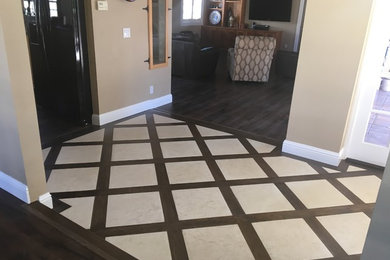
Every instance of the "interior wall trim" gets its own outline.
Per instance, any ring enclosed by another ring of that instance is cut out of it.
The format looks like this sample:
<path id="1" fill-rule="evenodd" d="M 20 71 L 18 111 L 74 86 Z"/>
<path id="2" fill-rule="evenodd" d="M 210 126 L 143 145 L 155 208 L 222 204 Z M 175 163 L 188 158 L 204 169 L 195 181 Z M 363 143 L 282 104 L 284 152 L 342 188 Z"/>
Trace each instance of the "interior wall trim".
<path id="1" fill-rule="evenodd" d="M 27 185 L 24 184 L 10 176 L 1 171 L 0 172 L 0 188 L 4 190 L 23 201 L 27 203 L 31 203 L 30 199 L 29 192 Z"/>
<path id="2" fill-rule="evenodd" d="M 100 126 L 111 122 L 131 116 L 135 114 L 143 112 L 150 109 L 156 108 L 156 107 L 168 104 L 172 102 L 172 95 L 170 94 L 161 97 L 145 101 L 132 105 L 119 109 L 102 114 L 92 114 L 92 124 Z"/>
<path id="3" fill-rule="evenodd" d="M 40 196 L 39 197 L 39 202 L 44 205 L 52 209 L 53 209 L 53 203 L 51 194 L 48 192 Z"/>
<path id="4" fill-rule="evenodd" d="M 316 147 L 303 144 L 287 140 L 286 139 L 283 143 L 282 152 L 290 154 L 309 159 L 321 162 L 327 164 L 335 166 L 338 166 L 342 158 L 342 156 L 341 152 L 339 153 L 334 152 L 327 150 L 321 149 Z"/>

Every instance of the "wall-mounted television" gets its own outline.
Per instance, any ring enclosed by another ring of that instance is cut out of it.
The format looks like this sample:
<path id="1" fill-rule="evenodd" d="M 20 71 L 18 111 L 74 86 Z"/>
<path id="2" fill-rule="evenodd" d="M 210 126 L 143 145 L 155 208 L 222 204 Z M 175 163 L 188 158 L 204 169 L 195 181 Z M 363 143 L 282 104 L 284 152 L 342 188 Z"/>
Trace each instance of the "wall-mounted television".
<path id="1" fill-rule="evenodd" d="M 250 0 L 249 11 L 249 20 L 277 21 L 288 22 L 291 20 L 291 14 L 292 0 Z"/>

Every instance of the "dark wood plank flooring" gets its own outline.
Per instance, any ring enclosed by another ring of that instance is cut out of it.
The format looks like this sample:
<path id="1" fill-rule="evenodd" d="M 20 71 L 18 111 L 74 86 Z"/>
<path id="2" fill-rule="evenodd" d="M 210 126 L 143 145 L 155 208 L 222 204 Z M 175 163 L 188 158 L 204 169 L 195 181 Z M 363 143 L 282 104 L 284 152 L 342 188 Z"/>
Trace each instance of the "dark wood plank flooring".
<path id="1" fill-rule="evenodd" d="M 221 54 L 215 75 L 211 78 L 197 80 L 172 77 L 172 89 L 173 103 L 158 108 L 159 110 L 176 115 L 184 116 L 188 118 L 203 121 L 236 129 L 253 134 L 273 139 L 280 142 L 284 140 L 286 136 L 288 120 L 291 102 L 294 80 L 282 77 L 273 72 L 268 83 L 238 82 L 232 82 L 229 78 L 227 73 L 226 58 L 225 52 L 221 51 Z"/>
<path id="2" fill-rule="evenodd" d="M 0 244 L 2 248 L 0 258 L 3 259 L 103 259 L 103 258 L 74 240 L 36 216 L 28 209 L 26 204 L 1 189 L 0 190 Z"/>

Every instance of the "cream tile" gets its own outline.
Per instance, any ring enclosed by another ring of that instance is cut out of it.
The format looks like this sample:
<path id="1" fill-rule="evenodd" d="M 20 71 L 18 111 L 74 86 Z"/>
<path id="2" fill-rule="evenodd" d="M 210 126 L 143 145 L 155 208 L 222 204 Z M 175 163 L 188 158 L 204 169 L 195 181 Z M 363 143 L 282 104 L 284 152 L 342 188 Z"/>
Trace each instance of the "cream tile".
<path id="1" fill-rule="evenodd" d="M 124 194 L 118 195 L 109 195 L 108 198 L 107 213 L 106 226 L 109 227 L 118 226 L 133 225 L 151 223 L 155 223 L 164 222 L 164 217 L 160 197 L 158 192 L 149 192 L 145 193 Z"/>
<path id="2" fill-rule="evenodd" d="M 255 229 L 265 247 L 271 258 L 276 260 L 305 259 L 315 259 L 332 257 L 332 255 L 322 242 L 303 219 L 289 219 L 287 220 L 281 220 L 252 223 Z"/>
<path id="3" fill-rule="evenodd" d="M 226 180 L 230 180 L 241 179 L 264 178 L 268 177 L 262 169 L 256 162 L 253 158 L 247 158 L 243 159 L 230 159 L 218 160 L 216 161 Z"/>
<path id="4" fill-rule="evenodd" d="M 115 125 L 131 125 L 135 124 L 136 125 L 143 124 L 147 124 L 145 115 L 143 115 L 133 118 L 127 120 L 119 123 Z"/>
<path id="5" fill-rule="evenodd" d="M 113 188 L 135 187 L 144 186 L 157 185 L 157 181 L 155 168 L 154 164 L 143 164 L 139 165 L 135 165 L 113 166 L 111 167 L 109 188 Z"/>
<path id="6" fill-rule="evenodd" d="M 99 168 L 85 168 L 63 169 L 54 169 L 51 173 L 47 183 L 47 187 L 49 192 L 65 192 L 72 191 L 95 190 L 96 188 Z"/>
<path id="7" fill-rule="evenodd" d="M 198 130 L 203 137 L 210 136 L 222 136 L 231 135 L 230 133 L 224 132 L 209 128 L 196 125 L 198 126 L 196 126 Z"/>
<path id="8" fill-rule="evenodd" d="M 168 237 L 166 232 L 157 232 L 155 233 L 149 233 L 130 235 L 117 236 L 111 237 L 107 237 L 106 240 L 117 247 L 138 259 L 147 260 L 153 260 L 157 259 L 162 260 L 167 260 L 172 259 L 171 256 L 169 244 Z"/>
<path id="9" fill-rule="evenodd" d="M 42 150 L 43 162 L 46 160 L 49 153 L 51 149 L 51 147 L 47 147 L 49 148 L 46 148 Z"/>
<path id="10" fill-rule="evenodd" d="M 178 141 L 174 142 L 162 142 L 160 143 L 162 151 L 164 158 L 170 158 L 185 157 L 198 156 L 202 156 L 202 154 L 197 145 L 195 141 Z"/>
<path id="11" fill-rule="evenodd" d="M 94 201 L 94 197 L 82 197 L 78 198 L 62 199 L 60 200 L 71 206 L 71 207 L 61 212 L 61 216 L 62 215 L 67 218 L 86 229 L 90 229 L 93 207 Z"/>
<path id="12" fill-rule="evenodd" d="M 376 201 L 381 182 L 381 180 L 377 177 L 373 175 L 369 176 L 354 177 L 342 178 L 338 178 L 339 181 L 350 190 L 364 202 L 367 203 L 375 203 Z"/>
<path id="13" fill-rule="evenodd" d="M 185 183 L 202 182 L 215 181 L 205 161 L 194 161 L 192 162 L 184 162 L 166 163 L 167 175 L 168 173 L 169 181 L 172 184 Z"/>
<path id="14" fill-rule="evenodd" d="M 350 165 L 349 167 L 348 165 L 347 172 L 361 171 L 365 171 L 367 170 L 359 167 L 358 167 Z"/>
<path id="15" fill-rule="evenodd" d="M 90 145 L 86 146 L 63 146 L 57 158 L 56 163 L 57 164 L 81 163 L 98 162 L 100 162 L 101 157 L 102 145 Z"/>
<path id="16" fill-rule="evenodd" d="M 340 173 L 340 171 L 332 169 L 325 167 L 322 168 L 328 173 Z"/>
<path id="17" fill-rule="evenodd" d="M 288 182 L 286 183 L 287 185 L 303 203 L 307 208 L 314 208 L 329 207 L 347 205 L 353 204 L 333 186 L 329 182 L 325 180 L 310 180 L 312 181 Z"/>
<path id="18" fill-rule="evenodd" d="M 104 129 L 99 129 L 101 130 L 98 130 L 88 134 L 75 138 L 68 141 L 65 143 L 82 142 L 102 142 L 104 138 Z"/>
<path id="19" fill-rule="evenodd" d="M 360 213 L 355 213 L 335 215 L 318 217 L 317 218 L 321 223 L 340 245 L 349 255 L 357 254 L 361 254 L 363 249 L 364 244 L 367 234 L 370 222 L 370 218 L 363 213 L 359 212 Z"/>
<path id="20" fill-rule="evenodd" d="M 235 195 L 243 209 L 246 214 L 270 212 L 283 211 L 294 210 L 294 208 L 283 195 L 274 184 L 257 184 L 255 185 L 251 185 L 233 186 L 231 187 Z"/>
<path id="21" fill-rule="evenodd" d="M 264 159 L 271 168 L 275 171 L 278 176 L 283 177 L 288 176 L 309 175 L 318 174 L 318 172 L 316 171 L 308 164 L 306 162 L 295 159 L 290 158 L 283 156 L 279 156 L 277 157 L 265 157 Z"/>
<path id="22" fill-rule="evenodd" d="M 219 139 L 217 140 L 207 140 L 205 141 L 210 151 L 213 155 L 218 155 L 237 154 L 247 154 L 248 152 L 241 143 L 238 139 Z"/>
<path id="23" fill-rule="evenodd" d="M 180 220 L 203 218 L 232 215 L 219 189 L 217 188 L 201 188 L 198 189 L 175 190 L 172 192 L 178 214 Z"/>
<path id="24" fill-rule="evenodd" d="M 193 137 L 193 136 L 188 126 L 186 125 L 177 125 L 175 126 L 157 126 L 156 128 L 158 136 L 160 139 L 169 138 L 176 138 Z"/>
<path id="25" fill-rule="evenodd" d="M 136 143 L 132 144 L 115 144 L 113 145 L 112 154 L 112 161 L 134 160 L 147 159 L 152 159 L 153 157 L 150 143 Z"/>
<path id="26" fill-rule="evenodd" d="M 236 225 L 227 225 L 225 226 L 209 227 L 183 230 L 183 234 L 188 254 L 190 260 L 222 260 L 254 259 L 254 258 L 238 226 Z"/>
<path id="27" fill-rule="evenodd" d="M 154 121 L 156 124 L 167 123 L 185 123 L 182 121 L 167 117 L 154 114 L 153 117 L 154 117 Z"/>
<path id="28" fill-rule="evenodd" d="M 250 139 L 247 139 L 249 142 L 255 149 L 258 153 L 269 153 L 273 151 L 276 147 L 276 146 L 261 142 Z"/>
<path id="29" fill-rule="evenodd" d="M 147 127 L 128 127 L 124 128 L 114 128 L 113 136 L 113 140 L 115 141 L 126 140 L 147 140 L 149 139 L 149 135 Z"/>

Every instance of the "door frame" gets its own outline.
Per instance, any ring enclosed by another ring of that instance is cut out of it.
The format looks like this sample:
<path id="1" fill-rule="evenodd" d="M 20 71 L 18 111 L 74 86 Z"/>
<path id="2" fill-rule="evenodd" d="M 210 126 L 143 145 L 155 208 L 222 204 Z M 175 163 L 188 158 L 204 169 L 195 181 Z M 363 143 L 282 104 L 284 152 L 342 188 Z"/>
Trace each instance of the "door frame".
<path id="1" fill-rule="evenodd" d="M 381 166 L 385 166 L 389 152 L 389 148 L 364 142 L 364 140 L 373 104 L 375 99 L 376 91 L 380 85 L 380 70 L 383 60 L 384 51 L 390 38 L 390 28 L 385 34 L 381 29 L 386 29 L 386 24 L 390 24 L 390 18 L 386 11 L 390 10 L 390 3 L 386 0 L 375 0 L 370 20 L 364 48 L 363 49 L 357 79 L 355 83 L 355 92 L 351 107 L 350 119 L 348 125 L 344 149 L 344 157 L 353 159 Z"/>

